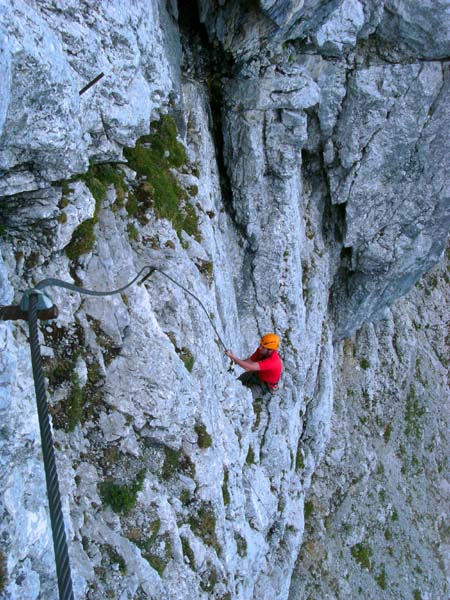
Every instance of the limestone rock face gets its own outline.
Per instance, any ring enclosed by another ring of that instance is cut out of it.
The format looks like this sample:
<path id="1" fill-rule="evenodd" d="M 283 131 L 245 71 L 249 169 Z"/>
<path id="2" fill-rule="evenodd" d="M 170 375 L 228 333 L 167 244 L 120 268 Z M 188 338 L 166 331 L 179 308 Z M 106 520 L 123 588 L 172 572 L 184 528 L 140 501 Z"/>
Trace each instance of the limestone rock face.
<path id="1" fill-rule="evenodd" d="M 156 1 L 124 11 L 120 2 L 111 3 L 107 12 L 101 4 L 96 8 L 89 2 L 71 2 L 45 3 L 14 0 L 1 6 L 1 48 L 3 81 L 0 115 L 0 169 L 3 174 L 0 194 L 5 195 L 47 186 L 49 181 L 67 179 L 86 170 L 89 158 L 120 160 L 122 146 L 147 131 L 149 118 L 168 100 L 168 94 L 173 88 L 170 66 L 180 52 L 171 42 L 169 20 L 167 16 L 167 31 L 163 32 L 159 19 L 159 9 Z M 80 97 L 78 92 L 101 72 L 106 75 L 100 82 Z"/>
<path id="2" fill-rule="evenodd" d="M 101 299 L 54 286 L 46 290 L 60 311 L 56 320 L 41 324 L 40 335 L 76 598 L 160 598 L 285 599 L 359 597 L 446 597 L 448 570 L 443 513 L 449 502 L 446 428 L 448 395 L 444 380 L 448 279 L 444 263 L 427 278 L 420 279 L 443 255 L 449 224 L 448 16 L 444 2 L 428 3 L 297 0 L 162 2 L 134 3 L 12 0 L 0 7 L 0 216 L 0 291 L 2 304 L 19 303 L 24 291 L 46 278 L 58 278 L 89 290 L 121 290 Z M 0 481 L 0 598 L 56 599 L 56 584 L 26 324 L 0 322 Z M 228 368 L 225 347 L 244 359 L 254 351 L 260 335 L 270 331 L 280 334 L 283 375 L 278 392 L 244 388 Z M 123 289 L 145 266 L 156 268 L 147 280 Z M 105 77 L 80 96 L 78 91 L 102 71 Z"/>
<path id="3" fill-rule="evenodd" d="M 360 329 L 353 342 L 347 340 L 341 344 L 336 358 L 335 399 L 331 438 L 323 461 L 315 474 L 310 496 L 306 500 L 305 536 L 290 590 L 289 598 L 342 598 L 350 595 L 367 598 L 444 598 L 448 592 L 448 558 L 449 540 L 445 525 L 448 505 L 448 478 L 442 475 L 448 468 L 448 431 L 450 415 L 448 401 L 448 339 L 448 255 L 398 303 L 386 319 L 375 325 L 367 325 Z M 436 555 L 442 556 L 442 563 L 436 562 Z"/>

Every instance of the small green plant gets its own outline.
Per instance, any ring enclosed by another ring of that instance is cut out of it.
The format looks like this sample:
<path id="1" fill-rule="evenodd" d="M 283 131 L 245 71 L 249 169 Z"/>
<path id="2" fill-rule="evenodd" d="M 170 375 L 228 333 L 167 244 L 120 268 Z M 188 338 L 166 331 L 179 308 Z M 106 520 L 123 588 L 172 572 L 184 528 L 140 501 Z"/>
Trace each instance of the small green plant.
<path id="1" fill-rule="evenodd" d="M 256 398 L 253 403 L 253 411 L 255 415 L 255 422 L 253 426 L 253 431 L 256 431 L 260 425 L 261 415 L 263 408 L 263 399 L 261 398 Z"/>
<path id="2" fill-rule="evenodd" d="M 218 574 L 216 569 L 209 564 L 208 565 L 210 569 L 206 576 L 202 577 L 200 583 L 200 587 L 203 591 L 207 593 L 209 597 L 211 597 L 214 589 L 218 581 Z"/>
<path id="3" fill-rule="evenodd" d="M 198 221 L 194 208 L 187 201 L 187 195 L 178 182 L 171 170 L 185 165 L 187 161 L 186 149 L 177 139 L 177 130 L 175 122 L 170 116 L 163 116 L 160 120 L 151 122 L 151 134 L 140 138 L 134 148 L 124 148 L 124 154 L 128 161 L 129 167 L 135 171 L 142 183 L 137 192 L 139 204 L 137 208 L 144 211 L 151 207 L 154 211 L 157 218 L 165 218 L 171 221 L 180 239 L 182 229 L 199 240 Z"/>
<path id="4" fill-rule="evenodd" d="M 229 479 L 229 473 L 228 469 L 224 469 L 224 477 L 222 487 L 222 494 L 224 505 L 227 506 L 230 504 L 231 499 L 228 487 Z"/>
<path id="5" fill-rule="evenodd" d="M 206 277 L 207 281 L 211 284 L 213 280 L 213 273 L 214 271 L 213 264 L 211 261 L 200 259 L 196 259 L 195 264 L 199 271 Z"/>
<path id="6" fill-rule="evenodd" d="M 185 366 L 185 368 L 189 371 L 187 372 L 192 372 L 195 360 L 194 356 L 193 355 L 188 348 L 184 347 L 178 352 L 178 353 Z"/>
<path id="7" fill-rule="evenodd" d="M 74 386 L 70 397 L 68 401 L 68 430 L 73 431 L 82 418 L 85 398 L 83 389 L 80 385 L 78 376 L 74 374 Z"/>
<path id="8" fill-rule="evenodd" d="M 161 520 L 157 517 L 150 525 L 149 530 L 150 536 L 148 541 L 148 545 L 150 546 L 154 543 L 159 532 L 161 527 Z"/>
<path id="9" fill-rule="evenodd" d="M 168 447 L 164 447 L 165 457 L 164 462 L 162 468 L 162 477 L 166 480 L 170 479 L 178 468 L 179 463 L 181 454 L 181 451 L 175 450 Z"/>
<path id="10" fill-rule="evenodd" d="M 309 500 L 305 502 L 304 507 L 304 514 L 305 518 L 308 518 L 312 516 L 314 512 L 314 505 L 313 501 Z"/>
<path id="11" fill-rule="evenodd" d="M 111 546 L 107 544 L 102 547 L 107 555 L 111 564 L 118 564 L 119 570 L 122 575 L 126 575 L 127 569 L 126 563 L 123 557 Z"/>
<path id="12" fill-rule="evenodd" d="M 157 536 L 153 534 L 151 539 L 140 545 L 143 551 L 142 555 L 148 562 L 158 573 L 161 578 L 172 556 L 172 544 L 169 536 L 167 533 L 158 538 L 158 544 L 154 545 Z"/>
<path id="13" fill-rule="evenodd" d="M 212 507 L 205 505 L 198 510 L 197 515 L 190 517 L 189 524 L 194 534 L 201 538 L 205 543 L 215 548 L 218 553 L 220 553 L 220 547 L 217 538 L 215 529 L 216 525 L 216 519 Z"/>
<path id="14" fill-rule="evenodd" d="M 123 173 L 110 164 L 91 164 L 88 171 L 80 178 L 85 182 L 96 202 L 96 207 L 93 217 L 85 220 L 74 230 L 71 240 L 65 249 L 67 255 L 69 259 L 74 260 L 78 259 L 81 255 L 89 253 L 94 247 L 96 238 L 94 229 L 97 222 L 101 203 L 105 199 L 108 188 L 111 184 L 115 186 L 117 196 L 123 197 L 125 193 L 125 188 L 123 180 Z"/>
<path id="15" fill-rule="evenodd" d="M 100 483 L 100 494 L 104 503 L 110 506 L 115 513 L 128 513 L 135 507 L 138 492 L 142 489 L 145 476 L 145 469 L 141 469 L 138 473 L 134 482 L 129 485 L 121 485 L 108 481 Z"/>
<path id="16" fill-rule="evenodd" d="M 351 547 L 351 555 L 360 566 L 369 570 L 371 569 L 371 563 L 372 551 L 369 546 L 362 543 L 358 543 Z"/>
<path id="17" fill-rule="evenodd" d="M 305 467 L 305 462 L 303 452 L 301 446 L 299 442 L 297 449 L 295 463 L 295 470 L 298 471 L 303 470 Z"/>
<path id="18" fill-rule="evenodd" d="M 193 551 L 187 539 L 181 536 L 181 540 L 183 556 L 187 558 L 188 559 L 188 563 L 193 570 L 195 567 L 195 556 Z"/>
<path id="19" fill-rule="evenodd" d="M 95 244 L 96 239 L 94 230 L 96 222 L 96 218 L 89 218 L 76 227 L 72 235 L 72 237 L 65 249 L 68 259 L 75 260 L 84 254 L 91 252 Z"/>
<path id="20" fill-rule="evenodd" d="M 134 224 L 130 223 L 128 223 L 127 226 L 127 230 L 128 236 L 131 241 L 137 241 L 139 236 L 138 235 L 138 231 Z"/>
<path id="21" fill-rule="evenodd" d="M 242 558 L 244 558 L 247 554 L 247 542 L 245 538 L 241 535 L 235 531 L 234 536 L 236 542 L 238 555 Z"/>
<path id="22" fill-rule="evenodd" d="M 362 358 L 360 362 L 360 365 L 363 370 L 367 370 L 370 366 L 370 362 L 366 358 Z"/>
<path id="23" fill-rule="evenodd" d="M 91 163 L 88 172 L 81 177 L 96 201 L 98 213 L 99 204 L 104 201 L 108 189 L 112 184 L 115 188 L 117 198 L 123 200 L 125 192 L 124 175 L 122 170 L 118 167 L 110 163 L 95 164 Z"/>
<path id="24" fill-rule="evenodd" d="M 188 506 L 191 504 L 193 497 L 191 491 L 187 489 L 183 489 L 181 492 L 180 496 L 180 500 L 183 505 L 184 506 Z"/>
<path id="25" fill-rule="evenodd" d="M 422 600 L 422 596 L 420 591 L 419 589 L 415 589 L 413 592 L 413 599 L 416 600 Z"/>
<path id="26" fill-rule="evenodd" d="M 390 423 L 385 426 L 383 436 L 385 443 L 388 444 L 390 440 L 392 432 L 392 426 Z"/>
<path id="27" fill-rule="evenodd" d="M 197 435 L 197 442 L 199 447 L 203 449 L 208 448 L 212 446 L 212 439 L 209 433 L 207 432 L 206 427 L 203 423 L 195 423 L 194 429 Z"/>
<path id="28" fill-rule="evenodd" d="M 386 577 L 385 569 L 384 565 L 382 565 L 380 573 L 375 577 L 375 579 L 378 585 L 384 590 L 387 588 Z"/>
<path id="29" fill-rule="evenodd" d="M 421 406 L 417 397 L 415 387 L 411 383 L 406 400 L 406 412 L 405 416 L 406 426 L 406 435 L 418 438 L 421 436 L 422 428 L 421 418 L 426 413 L 425 407 Z"/>
<path id="30" fill-rule="evenodd" d="M 160 577 L 162 576 L 167 564 L 164 559 L 159 556 L 155 554 L 150 553 L 145 556 L 146 559 L 153 569 L 157 571 Z"/>
<path id="31" fill-rule="evenodd" d="M 381 476 L 382 475 L 384 474 L 385 470 L 384 465 L 381 463 L 379 463 L 379 464 L 376 471 L 377 475 Z"/>
<path id="32" fill-rule="evenodd" d="M 250 444 L 248 451 L 246 459 L 246 464 L 249 465 L 255 464 L 255 456 L 254 451 L 251 445 Z"/>

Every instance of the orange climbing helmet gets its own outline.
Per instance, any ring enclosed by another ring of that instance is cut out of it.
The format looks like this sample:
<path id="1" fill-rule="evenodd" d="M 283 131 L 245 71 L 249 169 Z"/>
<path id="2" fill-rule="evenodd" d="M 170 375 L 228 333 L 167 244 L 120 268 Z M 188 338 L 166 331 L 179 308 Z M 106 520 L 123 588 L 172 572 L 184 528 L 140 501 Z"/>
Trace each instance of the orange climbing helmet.
<path id="1" fill-rule="evenodd" d="M 260 338 L 260 346 L 267 349 L 272 350 L 277 350 L 279 346 L 280 342 L 280 340 L 279 336 L 273 333 L 269 333 Z"/>

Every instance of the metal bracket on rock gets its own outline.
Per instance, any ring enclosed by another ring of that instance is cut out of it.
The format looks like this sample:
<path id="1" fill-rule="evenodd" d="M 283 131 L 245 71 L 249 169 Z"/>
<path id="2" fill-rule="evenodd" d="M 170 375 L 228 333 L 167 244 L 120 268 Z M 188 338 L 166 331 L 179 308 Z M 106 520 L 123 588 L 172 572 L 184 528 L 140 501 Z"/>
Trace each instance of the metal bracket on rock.
<path id="1" fill-rule="evenodd" d="M 30 295 L 38 295 L 37 309 L 38 311 L 50 309 L 53 305 L 53 302 L 49 296 L 40 290 L 34 289 L 29 289 L 25 291 L 25 292 L 20 303 L 20 309 L 25 312 L 29 312 L 29 299 Z"/>

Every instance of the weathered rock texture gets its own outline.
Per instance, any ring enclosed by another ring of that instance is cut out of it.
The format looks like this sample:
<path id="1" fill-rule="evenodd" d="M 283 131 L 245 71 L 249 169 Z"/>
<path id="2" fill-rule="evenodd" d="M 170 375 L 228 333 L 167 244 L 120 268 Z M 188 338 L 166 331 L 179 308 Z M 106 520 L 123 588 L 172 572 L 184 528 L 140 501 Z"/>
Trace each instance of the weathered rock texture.
<path id="1" fill-rule="evenodd" d="M 449 265 L 447 259 L 420 281 L 406 297 L 398 302 L 387 318 L 375 325 L 365 325 L 352 342 L 348 339 L 340 345 L 335 368 L 335 399 L 331 438 L 323 461 L 314 475 L 310 493 L 305 504 L 306 528 L 301 551 L 291 586 L 289 598 L 445 598 L 448 594 L 449 552 L 450 540 L 448 528 L 448 469 L 450 415 L 448 401 L 448 301 Z"/>
<path id="2" fill-rule="evenodd" d="M 425 283 L 416 281 L 442 256 L 449 225 L 449 19 L 446 2 L 268 1 L 106 3 L 13 0 L 0 5 L 0 127 L 1 303 L 19 302 L 24 291 L 46 277 L 57 277 L 91 289 L 117 289 L 146 265 L 156 266 L 200 298 L 222 339 L 239 355 L 248 357 L 263 332 L 279 332 L 285 369 L 279 392 L 272 396 L 245 389 L 227 369 L 223 349 L 199 302 L 159 272 L 119 294 L 99 300 L 55 287 L 48 291 L 61 313 L 56 321 L 42 325 L 42 341 L 76 598 L 251 599 L 338 598 L 367 593 L 375 597 L 445 598 L 448 594 L 448 536 L 442 524 L 449 505 L 446 428 L 449 390 L 444 385 L 447 274 L 439 269 Z M 1 458 L 0 593 L 7 599 L 57 598 L 26 325 L 2 323 L 0 363 Z M 79 90 L 101 71 L 105 77 L 80 97 Z M 407 301 L 393 303 L 416 284 Z M 305 511 L 307 515 L 306 544 L 302 545 Z"/>

